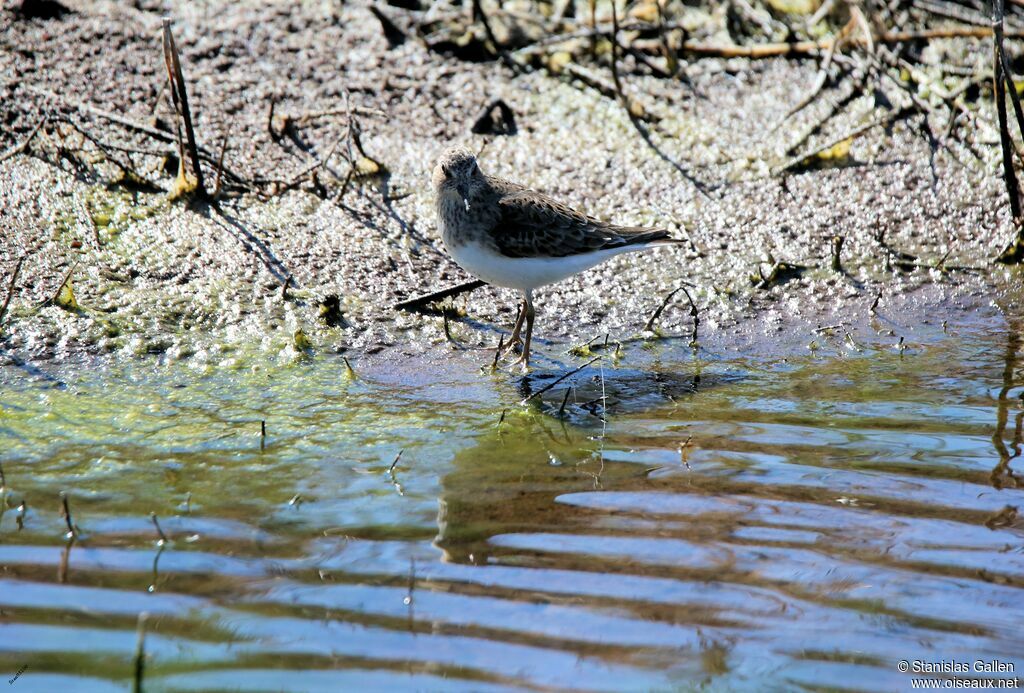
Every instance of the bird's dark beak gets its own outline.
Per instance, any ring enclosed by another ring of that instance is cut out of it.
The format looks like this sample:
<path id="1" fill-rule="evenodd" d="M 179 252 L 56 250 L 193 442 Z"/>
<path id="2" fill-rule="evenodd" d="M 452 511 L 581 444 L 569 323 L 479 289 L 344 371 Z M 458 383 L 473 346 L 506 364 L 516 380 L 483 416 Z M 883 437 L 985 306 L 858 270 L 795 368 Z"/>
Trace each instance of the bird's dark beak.
<path id="1" fill-rule="evenodd" d="M 464 183 L 457 183 L 457 190 L 459 194 L 462 198 L 464 202 L 466 211 L 468 212 L 470 208 L 468 184 Z"/>

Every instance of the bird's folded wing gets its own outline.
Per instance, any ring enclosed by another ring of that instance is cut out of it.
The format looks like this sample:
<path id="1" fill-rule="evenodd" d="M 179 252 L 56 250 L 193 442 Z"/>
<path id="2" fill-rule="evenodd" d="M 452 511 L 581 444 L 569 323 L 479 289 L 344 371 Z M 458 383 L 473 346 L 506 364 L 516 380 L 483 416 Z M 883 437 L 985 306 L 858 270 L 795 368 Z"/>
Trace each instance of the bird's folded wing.
<path id="1" fill-rule="evenodd" d="M 499 213 L 490 233 L 497 248 L 503 255 L 516 258 L 529 257 L 561 257 L 649 242 L 669 237 L 667 231 L 616 226 L 590 218 L 538 193 L 522 190 L 503 195 L 498 201 Z"/>

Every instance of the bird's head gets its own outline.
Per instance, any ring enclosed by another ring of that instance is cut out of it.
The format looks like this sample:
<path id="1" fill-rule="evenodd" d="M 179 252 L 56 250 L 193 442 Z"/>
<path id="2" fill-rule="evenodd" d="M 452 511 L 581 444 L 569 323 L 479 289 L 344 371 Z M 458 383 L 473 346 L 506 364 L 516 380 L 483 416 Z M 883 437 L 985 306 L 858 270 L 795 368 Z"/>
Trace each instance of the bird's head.
<path id="1" fill-rule="evenodd" d="M 462 147 L 456 147 L 446 150 L 439 159 L 433 171 L 433 183 L 438 197 L 457 195 L 469 210 L 469 201 L 472 193 L 483 181 L 483 175 L 477 164 L 476 157 L 471 151 Z"/>

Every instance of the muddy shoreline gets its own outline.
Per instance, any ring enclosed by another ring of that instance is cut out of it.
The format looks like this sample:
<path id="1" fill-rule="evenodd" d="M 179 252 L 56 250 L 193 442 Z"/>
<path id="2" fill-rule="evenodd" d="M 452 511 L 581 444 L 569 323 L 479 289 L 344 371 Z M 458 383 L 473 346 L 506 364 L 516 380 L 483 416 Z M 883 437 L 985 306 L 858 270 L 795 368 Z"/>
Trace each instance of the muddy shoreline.
<path id="1" fill-rule="evenodd" d="M 452 141 L 484 149 L 480 163 L 488 172 L 522 181 L 597 216 L 623 223 L 665 226 L 692 243 L 660 253 L 621 258 L 542 292 L 537 326 L 541 355 L 558 363 L 574 345 L 608 341 L 658 348 L 668 358 L 689 359 L 692 319 L 684 298 L 677 296 L 656 321 L 661 340 L 641 329 L 668 293 L 686 281 L 700 310 L 699 347 L 773 356 L 868 346 L 898 348 L 964 319 L 999 313 L 990 307 L 1019 289 L 1018 271 L 991 263 L 1010 235 L 991 100 L 970 103 L 978 129 L 969 143 L 980 159 L 955 140 L 933 149 L 916 115 L 857 136 L 839 158 L 782 176 L 773 173 L 788 145 L 830 105 L 816 102 L 777 128 L 819 70 L 815 59 L 692 59 L 679 80 L 658 79 L 635 68 L 626 74 L 627 89 L 659 118 L 648 148 L 618 101 L 581 82 L 542 70 L 516 74 L 500 62 L 469 62 L 430 50 L 415 40 L 392 46 L 367 5 L 312 4 L 290 9 L 260 4 L 66 3 L 69 13 L 50 19 L 27 18 L 7 7 L 0 14 L 5 122 L 0 148 L 15 146 L 46 116 L 52 121 L 24 152 L 0 162 L 0 263 L 5 281 L 20 257 L 25 258 L 4 324 L 0 360 L 19 364 L 82 355 L 116 358 L 146 355 L 220 363 L 256 344 L 265 353 L 298 358 L 304 350 L 344 354 L 370 365 L 400 362 L 481 361 L 514 319 L 510 293 L 484 288 L 449 301 L 448 336 L 441 316 L 396 312 L 398 301 L 470 279 L 445 255 L 434 225 L 429 173 L 434 157 Z M 172 177 L 152 150 L 175 150 L 117 128 L 98 111 L 159 125 L 173 120 L 163 91 L 159 27 L 161 16 L 171 15 L 186 72 L 201 146 L 215 152 L 227 134 L 224 167 L 297 184 L 285 193 L 226 192 L 217 203 L 167 200 Z M 849 98 L 850 110 L 807 140 L 811 149 L 904 104 L 904 92 L 846 94 L 840 82 L 834 98 Z M 328 155 L 344 136 L 352 107 L 358 111 L 361 145 L 386 174 L 341 184 L 346 169 Z M 147 185 L 130 184 L 80 136 L 80 131 L 133 143 L 129 158 L 148 174 Z M 518 127 L 512 136 L 473 135 L 469 129 L 494 98 L 510 105 Z M 984 54 L 985 38 L 932 41 L 923 60 L 935 63 Z M 76 310 L 48 305 L 70 269 Z M 92 168 L 72 165 L 57 153 L 78 143 Z M 838 271 L 832 259 L 835 237 L 843 238 Z M 341 312 L 326 319 L 333 296 Z M 315 176 L 301 174 L 322 159 Z"/>

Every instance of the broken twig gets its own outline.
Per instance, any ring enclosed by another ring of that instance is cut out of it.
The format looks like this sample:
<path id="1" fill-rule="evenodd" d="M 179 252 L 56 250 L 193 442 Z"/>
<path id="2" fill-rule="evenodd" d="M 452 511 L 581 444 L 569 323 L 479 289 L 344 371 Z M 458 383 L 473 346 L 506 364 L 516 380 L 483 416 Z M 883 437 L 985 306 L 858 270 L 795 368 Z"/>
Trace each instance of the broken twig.
<path id="1" fill-rule="evenodd" d="M 7 151 L 0 155 L 0 163 L 16 155 L 24 152 L 39 131 L 45 126 L 48 121 L 48 116 L 44 116 L 24 140 Z"/>

